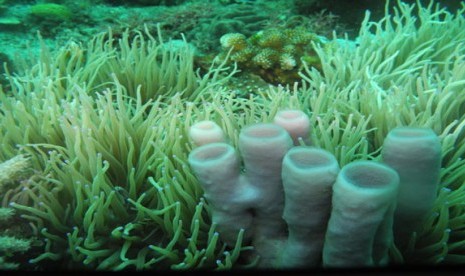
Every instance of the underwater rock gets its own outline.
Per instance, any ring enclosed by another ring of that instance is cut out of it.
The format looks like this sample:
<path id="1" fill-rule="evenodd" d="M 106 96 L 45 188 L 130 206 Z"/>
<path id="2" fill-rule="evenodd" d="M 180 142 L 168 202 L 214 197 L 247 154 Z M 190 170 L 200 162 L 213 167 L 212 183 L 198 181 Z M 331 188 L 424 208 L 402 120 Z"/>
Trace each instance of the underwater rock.
<path id="1" fill-rule="evenodd" d="M 136 5 L 151 6 L 157 5 L 161 5 L 170 6 L 179 5 L 187 1 L 183 0 L 134 0 L 130 1 L 118 0 L 108 0 L 104 2 L 106 2 L 112 4 Z"/>
<path id="2" fill-rule="evenodd" d="M 46 3 L 42 4 L 38 4 L 31 6 L 30 13 L 32 16 L 38 18 L 49 21 L 67 21 L 71 19 L 73 15 L 71 11 L 67 6 L 58 4 L 50 3 Z"/>

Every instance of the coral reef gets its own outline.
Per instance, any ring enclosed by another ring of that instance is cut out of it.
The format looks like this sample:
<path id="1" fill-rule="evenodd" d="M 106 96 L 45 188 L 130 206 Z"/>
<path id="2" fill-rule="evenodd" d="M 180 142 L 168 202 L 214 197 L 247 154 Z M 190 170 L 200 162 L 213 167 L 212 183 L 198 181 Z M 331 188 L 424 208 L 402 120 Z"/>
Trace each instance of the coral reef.
<path id="1" fill-rule="evenodd" d="M 209 54 L 216 52 L 220 49 L 219 38 L 226 33 L 236 32 L 240 32 L 248 36 L 261 30 L 270 21 L 275 17 L 273 8 L 265 4 L 260 5 L 236 4 L 232 4 L 225 6 L 204 2 L 195 2 L 176 8 L 171 8 L 161 12 L 157 17 L 156 20 L 161 22 L 162 28 L 167 35 L 174 37 L 179 37 L 182 32 L 185 35 L 186 39 L 192 43 L 200 50 L 202 54 Z"/>
<path id="2" fill-rule="evenodd" d="M 120 32 L 115 37 L 111 32 L 99 35 L 86 44 L 71 41 L 56 52 L 46 50 L 47 37 L 40 41 L 43 48 L 38 60 L 14 73 L 6 72 L 7 86 L 0 86 L 0 160 L 8 160 L 19 154 L 28 154 L 33 168 L 42 173 L 7 191 L 3 198 L 3 206 L 15 209 L 14 219 L 23 219 L 31 229 L 28 237 L 37 239 L 38 245 L 24 253 L 20 262 L 35 270 L 72 269 L 225 269 L 257 266 L 257 260 L 249 257 L 255 248 L 245 241 L 250 233 L 239 231 L 233 244 L 226 244 L 212 220 L 213 206 L 205 198 L 204 190 L 188 165 L 188 154 L 193 148 L 189 142 L 188 131 L 195 122 L 208 120 L 216 123 L 224 132 L 224 139 L 236 149 L 240 142 L 240 129 L 258 122 L 271 122 L 280 109 L 299 109 L 308 116 L 312 144 L 334 156 L 341 167 L 358 160 L 379 161 L 386 135 L 393 129 L 403 126 L 429 128 L 438 135 L 441 146 L 441 166 L 437 193 L 432 211 L 410 238 L 406 247 L 390 247 L 390 264 L 438 264 L 465 263 L 465 210 L 462 205 L 465 199 L 464 141 L 465 66 L 463 45 L 465 41 L 463 7 L 454 14 L 435 5 L 413 6 L 397 1 L 394 13 L 388 11 L 380 21 L 371 21 L 368 14 L 364 18 L 356 41 L 335 36 L 323 45 L 312 43 L 322 69 L 317 70 L 302 63 L 299 86 L 268 86 L 258 93 L 240 97 L 225 85 L 237 72 L 225 62 L 208 66 L 201 74 L 195 66 L 193 49 L 185 42 L 166 43 L 159 32 Z M 14 44 L 23 52 L 29 53 L 21 43 Z M 150 13 L 159 8 L 148 7 L 144 12 Z M 9 220 L 8 230 L 17 221 Z M 19 261 L 7 259 L 11 264 Z M 109 13 L 106 18 L 117 16 Z"/>
<path id="3" fill-rule="evenodd" d="M 216 58 L 221 59 L 228 58 L 231 62 L 236 62 L 241 70 L 245 70 L 258 75 L 266 81 L 272 84 L 279 85 L 293 84 L 300 81 L 299 73 L 303 68 L 303 63 L 311 67 L 320 68 L 320 63 L 319 58 L 314 49 L 312 43 L 318 43 L 323 41 L 316 34 L 312 33 L 301 27 L 291 29 L 277 29 L 275 28 L 262 30 L 248 38 L 244 34 L 238 33 L 229 33 L 222 36 L 219 40 L 224 51 Z"/>
<path id="4" fill-rule="evenodd" d="M 20 263 L 24 254 L 31 249 L 32 239 L 25 231 L 24 228 L 27 227 L 25 221 L 21 221 L 16 214 L 16 212 L 13 208 L 5 207 L 0 207 L 0 269 L 5 270 L 17 269 L 20 267 L 24 268 L 26 266 Z M 31 176 L 31 166 L 30 159 L 25 157 L 24 155 L 18 155 L 4 162 L 0 163 L 0 198 L 4 198 L 7 192 L 19 187 L 20 187 L 20 182 L 24 181 Z"/>
<path id="5" fill-rule="evenodd" d="M 295 16 L 296 12 L 292 4 L 287 1 L 238 1 L 237 3 L 221 4 L 216 1 L 205 1 L 195 0 L 175 5 L 157 4 L 142 7 L 132 1 L 112 1 L 112 3 L 105 1 L 88 0 L 76 1 L 65 0 L 61 1 L 41 1 L 34 3 L 23 1 L 5 4 L 3 14 L 0 8 L 0 29 L 5 32 L 0 32 L 0 42 L 2 51 L 10 57 L 20 56 L 26 60 L 32 60 L 28 55 L 39 56 L 40 45 L 37 41 L 37 32 L 44 38 L 43 42 L 52 50 L 56 50 L 60 45 L 65 45 L 69 39 L 78 43 L 90 40 L 95 34 L 107 31 L 110 26 L 115 35 L 121 34 L 127 29 L 138 31 L 143 31 L 146 25 L 151 32 L 156 33 L 156 25 L 161 24 L 164 35 L 177 39 L 182 39 L 182 35 L 199 50 L 196 55 L 209 60 L 220 51 L 219 39 L 224 33 L 240 32 L 249 37 L 260 30 L 273 26 L 280 26 L 284 28 L 293 28 L 297 26 L 304 26 L 313 32 L 325 35 L 331 35 L 332 30 L 337 27 L 337 17 L 329 14 L 315 13 Z M 45 5 L 51 4 L 60 5 L 69 10 L 73 16 L 68 20 L 49 20 L 31 15 L 31 7 L 36 4 Z M 21 64 L 21 59 L 15 58 L 13 62 Z"/>

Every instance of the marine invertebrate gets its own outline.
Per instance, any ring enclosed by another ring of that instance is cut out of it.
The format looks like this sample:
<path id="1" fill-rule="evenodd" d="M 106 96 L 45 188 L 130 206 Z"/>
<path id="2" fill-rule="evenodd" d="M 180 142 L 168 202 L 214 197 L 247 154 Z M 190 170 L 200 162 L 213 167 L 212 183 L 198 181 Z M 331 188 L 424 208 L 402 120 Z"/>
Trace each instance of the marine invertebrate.
<path id="1" fill-rule="evenodd" d="M 244 164 L 244 174 L 240 173 L 240 161 L 232 146 L 225 143 L 219 127 L 210 121 L 203 121 L 192 126 L 191 137 L 196 145 L 201 145 L 190 153 L 189 162 L 205 192 L 205 196 L 212 207 L 212 218 L 226 243 L 233 244 L 240 230 L 245 230 L 244 241 L 251 242 L 260 258 L 259 265 L 263 267 L 294 267 L 317 266 L 321 262 L 326 266 L 361 266 L 384 265 L 389 263 L 388 249 L 393 245 L 393 219 L 400 182 L 404 186 L 403 190 L 409 190 L 411 184 L 406 180 L 423 170 L 426 175 L 429 169 L 428 160 L 418 159 L 418 168 L 410 172 L 405 167 L 393 161 L 400 157 L 398 148 L 411 149 L 410 143 L 398 143 L 391 145 L 389 140 L 399 133 L 415 133 L 419 130 L 413 128 L 395 129 L 389 134 L 384 151 L 385 160 L 394 166 L 395 170 L 384 164 L 371 161 L 355 161 L 343 166 L 341 173 L 336 159 L 328 152 L 314 148 L 296 147 L 291 150 L 291 146 L 309 138 L 309 121 L 296 110 L 278 112 L 275 120 L 288 130 L 272 124 L 254 124 L 243 129 L 239 135 L 239 148 Z M 437 193 L 434 185 L 424 192 L 409 197 L 416 197 L 415 202 L 431 202 L 429 195 Z M 406 207 L 402 197 L 398 212 L 417 213 L 415 205 Z M 418 230 L 397 223 L 398 230 L 409 235 Z M 432 210 L 421 208 L 423 216 Z M 286 223 L 287 232 L 282 218 L 275 214 L 282 214 Z M 278 250 L 284 243 L 283 253 Z M 295 137 L 293 144 L 290 136 Z M 403 240 L 398 240 L 399 246 Z"/>
<path id="2" fill-rule="evenodd" d="M 203 83 L 193 71 L 184 76 L 192 66 L 189 54 L 185 53 L 180 57 L 173 50 L 152 37 L 147 41 L 140 35 L 131 43 L 125 37 L 117 51 L 106 34 L 89 44 L 85 55 L 79 45 L 69 44 L 55 59 L 44 55 L 43 63 L 36 65 L 44 70 L 31 70 L 21 77 L 27 85 L 18 85 L 16 77 L 10 76 L 15 93 L 10 95 L 1 91 L 2 106 L 1 119 L 2 157 L 14 154 L 19 143 L 24 151 L 33 154 L 32 164 L 44 171 L 42 176 L 24 183 L 19 191 L 7 193 L 4 200 L 21 215 L 32 222 L 38 239 L 43 243 L 43 250 L 30 257 L 30 264 L 46 270 L 50 261 L 60 260 L 62 269 L 85 268 L 116 270 L 127 268 L 143 269 L 158 268 L 186 269 L 196 267 L 229 268 L 237 259 L 242 248 L 240 233 L 236 243 L 227 248 L 219 241 L 216 226 L 209 223 L 209 211 L 190 173 L 183 174 L 186 161 L 182 140 L 171 139 L 182 135 L 181 123 L 185 118 L 173 117 L 176 122 L 168 123 L 164 118 L 186 107 L 184 102 L 194 87 L 203 87 L 199 92 L 214 84 L 209 81 Z M 157 62 L 150 65 L 153 71 L 139 70 L 144 66 L 140 55 L 145 55 L 149 49 Z M 137 83 L 149 73 L 152 81 L 144 82 L 147 88 L 154 88 L 146 95 Z M 164 81 L 157 90 L 154 86 L 158 72 Z M 106 81 L 107 70 L 114 71 L 112 84 Z M 119 61 L 131 66 L 114 70 Z M 172 89 L 169 75 L 179 88 Z M 138 70 L 131 65 L 135 60 L 141 66 Z M 161 149 L 167 145 L 172 142 L 169 152 Z M 83 87 L 81 78 L 88 80 Z M 70 78 L 61 79 L 62 73 Z M 158 64 L 164 60 L 173 62 Z"/>
<path id="3" fill-rule="evenodd" d="M 423 264 L 454 263 L 463 261 L 464 248 L 460 241 L 464 239 L 462 231 L 465 224 L 462 208 L 456 204 L 465 198 L 463 191 L 464 174 L 462 170 L 465 145 L 463 140 L 464 122 L 463 104 L 465 100 L 463 77 L 464 60 L 462 44 L 465 38 L 460 26 L 464 25 L 463 8 L 453 14 L 433 4 L 426 6 L 409 5 L 397 0 L 396 13 L 390 14 L 387 9 L 384 19 L 379 22 L 370 21 L 368 15 L 364 20 L 356 44 L 348 40 L 336 39 L 328 44 L 338 45 L 330 51 L 322 49 L 317 45 L 316 50 L 322 61 L 322 71 L 306 70 L 302 75 L 309 88 L 305 90 L 310 96 L 306 106 L 316 113 L 315 123 L 323 122 L 329 112 L 336 112 L 336 124 L 346 123 L 354 127 L 367 122 L 366 130 L 374 128 L 378 131 L 367 133 L 369 152 L 373 152 L 381 147 L 389 130 L 402 126 L 426 127 L 432 129 L 440 137 L 442 152 L 442 166 L 436 200 L 432 211 L 417 232 L 413 235 L 407 248 L 395 248 L 390 252 L 394 263 Z M 329 134 L 325 142 L 315 139 L 313 143 L 331 151 L 347 152 L 344 146 L 338 146 Z M 334 102 L 345 101 L 347 105 L 334 105 Z M 337 153 L 338 160 L 347 159 Z M 350 135 L 342 135 L 347 139 L 352 139 Z M 335 132 L 330 131 L 331 135 L 340 135 Z M 359 139 L 362 148 L 365 142 Z M 405 110 L 401 112 L 392 112 L 396 110 Z M 329 126 L 325 124 L 321 128 Z"/>
<path id="4" fill-rule="evenodd" d="M 206 198 L 212 206 L 212 216 L 213 222 L 218 224 L 218 228 L 224 240 L 230 244 L 235 242 L 237 234 L 241 229 L 245 231 L 244 242 L 252 242 L 260 257 L 260 266 L 269 267 L 277 258 L 275 245 L 283 236 L 285 229 L 285 223 L 281 217 L 284 207 L 284 197 L 282 193 L 281 175 L 282 159 L 293 144 L 291 137 L 285 129 L 277 125 L 271 124 L 256 124 L 243 129 L 239 136 L 239 147 L 243 160 L 246 173 L 241 176 L 238 156 L 230 145 L 213 141 L 213 143 L 204 143 L 204 139 L 194 139 L 195 144 L 204 144 L 190 153 L 189 162 L 203 187 Z M 282 111 L 279 116 L 281 124 L 289 125 L 286 119 L 293 122 L 295 118 L 295 111 Z M 300 129 L 295 133 L 295 137 L 302 135 L 304 139 L 308 139 L 310 133 L 305 133 Z M 194 132 L 202 131 L 198 125 L 193 125 Z M 302 128 L 306 128 L 306 121 L 302 120 Z M 206 135 L 196 135 L 193 137 L 206 137 Z M 211 127 L 203 131 L 209 133 Z M 205 125 L 205 121 L 199 124 Z"/>
<path id="5" fill-rule="evenodd" d="M 241 69 L 257 74 L 269 83 L 278 84 L 292 84 L 300 80 L 298 73 L 302 68 L 303 61 L 309 66 L 320 68 L 318 57 L 313 50 L 312 42 L 322 42 L 322 40 L 315 34 L 308 31 L 301 27 L 297 27 L 290 29 L 269 28 L 258 32 L 246 39 L 245 35 L 238 33 L 226 33 L 219 39 L 224 52 L 219 57 L 223 57 L 228 53 L 229 60 L 237 63 Z"/>
<path id="6" fill-rule="evenodd" d="M 326 232 L 323 250 L 323 265 L 333 267 L 362 267 L 378 265 L 385 265 L 389 263 L 388 251 L 393 243 L 393 216 L 396 205 L 396 198 L 399 187 L 399 177 L 396 171 L 386 165 L 371 161 L 355 161 L 342 168 L 333 187 L 333 192 L 331 213 Z"/>
<path id="7" fill-rule="evenodd" d="M 383 144 L 382 155 L 383 161 L 399 173 L 401 183 L 398 198 L 398 206 L 396 210 L 394 225 L 396 225 L 396 244 L 399 246 L 406 246 L 410 238 L 410 234 L 418 230 L 422 225 L 433 208 L 437 196 L 437 192 L 440 178 L 441 158 L 441 148 L 439 137 L 430 129 L 400 127 L 394 129 L 389 132 Z"/>
<path id="8" fill-rule="evenodd" d="M 150 103 L 137 107 L 129 105 L 123 98 L 122 90 L 120 85 L 116 98 L 108 91 L 94 101 L 92 96 L 80 95 L 79 102 L 65 104 L 63 118 L 60 122 L 65 142 L 64 146 L 50 145 L 37 145 L 28 149 L 42 156 L 46 177 L 32 182 L 19 194 L 10 195 L 11 206 L 35 219 L 46 248 L 43 253 L 33 258 L 31 262 L 40 265 L 48 260 L 61 260 L 64 268 L 87 268 L 111 270 L 130 269 L 210 267 L 234 262 L 238 255 L 241 239 L 231 246 L 236 249 L 230 252 L 219 247 L 215 226 L 206 222 L 208 212 L 197 187 L 191 185 L 192 176 L 183 174 L 185 165 L 180 140 L 170 139 L 171 135 L 180 136 L 179 129 L 173 128 L 170 135 L 165 135 L 166 125 L 161 124 L 161 116 L 166 116 L 179 108 L 180 101 L 174 101 L 172 107 L 164 110 L 160 106 L 149 109 Z M 160 152 L 156 149 L 168 143 L 173 142 L 171 152 Z M 215 263 L 223 252 L 226 260 Z M 110 117 L 101 119 L 101 110 Z M 147 117 L 141 115 L 148 110 Z M 83 113 L 81 107 L 88 107 Z M 92 110 L 91 105 L 99 106 Z M 157 121 L 157 127 L 151 125 Z M 39 201 L 38 194 L 43 195 Z"/>
<path id="9" fill-rule="evenodd" d="M 321 262 L 321 257 L 331 205 L 332 187 L 339 172 L 339 164 L 333 155 L 324 150 L 316 148 L 299 146 L 291 149 L 286 155 L 283 160 L 282 180 L 283 184 L 285 199 L 285 207 L 283 213 L 283 218 L 286 222 L 288 229 L 288 237 L 285 243 L 279 258 L 279 267 L 288 268 L 317 267 Z"/>
<path id="10" fill-rule="evenodd" d="M 227 49 L 231 49 L 234 51 L 239 51 L 243 50 L 248 46 L 247 43 L 245 35 L 244 35 L 240 33 L 230 33 L 223 35 L 220 39 L 220 43 L 222 47 Z"/>
<path id="11" fill-rule="evenodd" d="M 189 162 L 205 192 L 205 197 L 212 206 L 212 217 L 226 243 L 232 244 L 240 230 L 245 230 L 244 242 L 251 242 L 260 258 L 259 265 L 263 267 L 293 267 L 318 266 L 322 262 L 324 266 L 348 267 L 353 266 L 358 267 L 389 264 L 388 250 L 394 245 L 393 229 L 407 237 L 415 233 L 426 215 L 430 215 L 432 199 L 436 193 L 434 177 L 425 177 L 434 185 L 427 185 L 421 193 L 409 192 L 413 185 L 425 184 L 417 180 L 421 174 L 436 176 L 439 166 L 437 155 L 439 150 L 437 145 L 432 150 L 435 154 L 430 158 L 416 158 L 417 165 L 411 170 L 408 165 L 412 160 L 403 162 L 402 152 L 412 150 L 411 140 L 417 141 L 416 136 L 426 133 L 426 145 L 437 144 L 437 138 L 430 130 L 420 130 L 413 128 L 394 129 L 388 135 L 383 153 L 386 162 L 393 165 L 394 169 L 385 164 L 372 161 L 355 161 L 345 165 L 340 172 L 336 158 L 326 151 L 305 147 L 292 148 L 291 136 L 297 137 L 296 142 L 309 138 L 309 120 L 302 120 L 297 111 L 283 111 L 277 114 L 277 120 L 293 134 L 288 134 L 283 128 L 270 124 L 254 124 L 243 129 L 239 135 L 239 150 L 245 167 L 240 169 L 240 161 L 232 146 L 225 143 L 218 126 L 213 123 L 204 121 L 192 126 L 194 144 L 201 145 L 190 153 Z M 403 226 L 402 212 L 411 219 L 411 214 L 420 215 L 419 222 L 411 227 Z M 396 224 L 394 226 L 394 212 L 397 207 L 397 197 L 400 184 L 404 186 L 401 193 Z M 407 135 L 406 142 L 392 143 L 392 136 Z M 411 201 L 419 204 L 406 204 L 403 196 L 406 190 Z M 396 236 L 396 242 L 400 247 L 404 241 L 401 236 Z M 287 232 L 280 216 L 281 211 L 287 226 Z M 278 251 L 284 243 L 283 253 Z M 417 149 L 412 149 L 417 154 L 422 152 Z M 425 148 L 424 144 L 419 145 L 420 150 Z"/>

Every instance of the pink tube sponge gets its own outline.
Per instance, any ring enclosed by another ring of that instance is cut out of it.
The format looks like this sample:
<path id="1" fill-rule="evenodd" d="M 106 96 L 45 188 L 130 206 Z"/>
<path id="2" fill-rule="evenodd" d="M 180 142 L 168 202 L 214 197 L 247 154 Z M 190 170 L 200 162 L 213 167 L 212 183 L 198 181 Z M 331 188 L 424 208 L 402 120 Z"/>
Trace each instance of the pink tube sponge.
<path id="1" fill-rule="evenodd" d="M 306 145 L 310 145 L 310 121 L 307 115 L 303 112 L 299 110 L 282 110 L 277 113 L 274 119 L 273 123 L 282 127 L 289 133 L 293 140 L 294 145 L 299 145 L 299 139 L 301 139 Z"/>
<path id="2" fill-rule="evenodd" d="M 383 164 L 372 161 L 353 161 L 342 168 L 333 187 L 332 208 L 327 230 L 323 252 L 323 265 L 330 267 L 362 267 L 385 264 L 387 260 L 389 247 L 392 243 L 392 221 L 399 184 L 399 176 L 394 170 Z"/>
<path id="3" fill-rule="evenodd" d="M 431 129 L 408 127 L 398 127 L 389 132 L 383 144 L 382 154 L 383 162 L 387 164 L 398 172 L 400 179 L 400 188 L 398 198 L 398 206 L 395 213 L 394 227 L 395 231 L 396 245 L 403 246 L 407 244 L 412 232 L 417 231 L 421 228 L 422 224 L 431 211 L 436 200 L 440 174 L 441 162 L 441 145 L 438 137 Z"/>
<path id="4" fill-rule="evenodd" d="M 218 142 L 224 142 L 225 140 L 224 134 L 221 128 L 215 123 L 212 121 L 207 120 L 201 121 L 196 123 L 190 127 L 189 132 L 189 137 L 191 138 L 195 145 L 200 146 L 206 144 Z"/>
<path id="5" fill-rule="evenodd" d="M 282 175 L 285 197 L 285 206 L 283 217 L 287 224 L 289 234 L 285 247 L 283 248 L 280 263 L 280 267 L 287 268 L 295 268 L 314 267 L 320 265 L 324 238 L 331 207 L 331 203 L 332 187 L 335 181 L 339 171 L 339 166 L 337 161 L 333 155 L 325 150 L 313 147 L 299 146 L 291 149 L 284 158 L 283 163 Z"/>

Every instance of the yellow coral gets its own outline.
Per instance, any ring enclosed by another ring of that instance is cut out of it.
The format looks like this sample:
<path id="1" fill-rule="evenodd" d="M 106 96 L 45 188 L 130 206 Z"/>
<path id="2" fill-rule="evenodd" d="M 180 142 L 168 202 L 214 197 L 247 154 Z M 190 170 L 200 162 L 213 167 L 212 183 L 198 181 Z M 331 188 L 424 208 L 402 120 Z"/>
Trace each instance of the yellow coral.
<path id="1" fill-rule="evenodd" d="M 297 65 L 297 61 L 295 59 L 291 54 L 285 53 L 280 58 L 280 65 L 281 69 L 286 70 L 290 70 L 294 69 Z"/>
<path id="2" fill-rule="evenodd" d="M 272 48 L 277 49 L 281 48 L 286 42 L 286 37 L 284 33 L 283 32 L 276 29 L 273 29 L 264 31 L 258 33 L 257 38 L 257 45 L 261 46 L 262 47 L 268 47 Z"/>
<path id="3" fill-rule="evenodd" d="M 234 53 L 230 55 L 231 60 L 235 61 L 236 62 L 245 62 L 252 58 L 254 54 L 254 52 L 252 48 L 246 48 L 244 49 Z"/>
<path id="4" fill-rule="evenodd" d="M 7 188 L 7 184 L 18 181 L 26 177 L 30 171 L 31 168 L 30 159 L 22 155 L 18 155 L 0 164 L 0 194 Z"/>
<path id="5" fill-rule="evenodd" d="M 288 30 L 287 35 L 289 38 L 291 43 L 295 45 L 308 45 L 313 39 L 314 41 L 316 37 L 315 34 L 309 32 L 305 29 L 299 27 L 294 29 Z"/>
<path id="6" fill-rule="evenodd" d="M 265 69 L 268 69 L 272 67 L 279 59 L 279 54 L 278 52 L 271 49 L 266 48 L 253 57 L 252 61 L 257 65 Z"/>
<path id="7" fill-rule="evenodd" d="M 247 47 L 247 43 L 246 38 L 243 34 L 237 33 L 230 33 L 223 35 L 220 39 L 220 43 L 223 48 L 228 50 L 232 48 L 233 48 L 234 51 L 239 51 L 244 49 Z"/>
<path id="8" fill-rule="evenodd" d="M 236 62 L 244 69 L 249 70 L 258 75 L 264 80 L 270 83 L 277 84 L 281 84 L 294 83 L 300 79 L 299 72 L 302 67 L 302 59 L 305 57 L 307 64 L 320 70 L 320 61 L 312 46 L 311 41 L 317 41 L 322 42 L 316 35 L 303 28 L 298 27 L 293 29 L 283 29 L 273 28 L 261 31 L 248 38 L 241 34 L 237 33 L 231 33 L 223 35 L 220 40 L 222 46 L 224 50 L 232 50 L 229 57 L 231 61 Z"/>
<path id="9" fill-rule="evenodd" d="M 296 54 L 298 50 L 297 49 L 294 44 L 288 44 L 283 47 L 283 52 L 288 54 L 292 54 L 292 55 Z"/>

